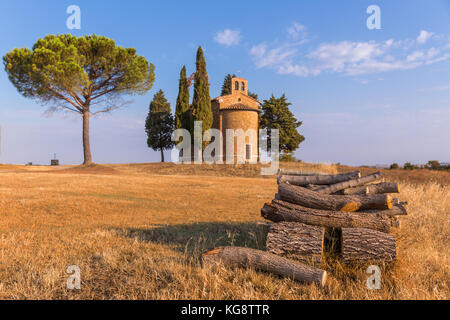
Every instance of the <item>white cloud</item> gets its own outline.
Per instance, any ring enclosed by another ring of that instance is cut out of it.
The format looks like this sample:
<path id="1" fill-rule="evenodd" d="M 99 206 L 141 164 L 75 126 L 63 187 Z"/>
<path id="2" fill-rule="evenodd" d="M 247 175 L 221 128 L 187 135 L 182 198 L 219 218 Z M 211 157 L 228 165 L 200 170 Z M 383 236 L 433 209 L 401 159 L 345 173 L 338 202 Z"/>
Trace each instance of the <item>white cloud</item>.
<path id="1" fill-rule="evenodd" d="M 288 27 L 287 31 L 289 35 L 292 39 L 296 41 L 302 39 L 306 39 L 307 36 L 306 27 L 300 23 L 294 22 Z"/>
<path id="2" fill-rule="evenodd" d="M 301 65 L 297 65 L 287 64 L 285 65 L 281 65 L 278 69 L 278 73 L 281 74 L 290 74 L 298 76 L 305 77 L 309 75 L 313 72 L 306 67 Z"/>
<path id="3" fill-rule="evenodd" d="M 253 58 L 258 69 L 259 68 L 268 67 L 276 65 L 284 64 L 285 62 L 289 61 L 296 55 L 297 51 L 295 48 L 293 48 L 282 46 L 278 47 L 268 50 L 266 42 L 258 45 L 251 47 L 250 54 Z"/>
<path id="4" fill-rule="evenodd" d="M 238 45 L 241 39 L 241 35 L 240 31 L 236 30 L 226 29 L 224 30 L 219 32 L 215 35 L 214 40 L 220 44 L 227 46 L 227 47 L 235 45 Z"/>
<path id="5" fill-rule="evenodd" d="M 392 44 L 392 42 L 381 44 L 374 41 L 366 42 L 354 42 L 345 41 L 335 44 L 323 44 L 317 49 L 307 56 L 317 64 L 317 67 L 320 71 L 329 69 L 336 72 L 348 72 L 349 69 L 354 69 L 362 65 L 368 65 L 375 59 L 386 53 L 386 52 Z"/>
<path id="6" fill-rule="evenodd" d="M 419 35 L 416 40 L 420 44 L 425 44 L 433 35 L 433 33 L 432 32 L 428 32 L 425 30 L 421 30 L 420 34 Z"/>
<path id="7" fill-rule="evenodd" d="M 291 40 L 280 44 L 276 43 L 271 46 L 264 43 L 252 47 L 250 54 L 258 68 L 268 67 L 280 74 L 289 74 L 304 77 L 329 72 L 341 73 L 350 76 L 379 73 L 388 71 L 412 69 L 450 59 L 450 49 L 447 42 L 443 43 L 438 42 L 441 37 L 436 36 L 432 38 L 434 46 L 419 49 L 416 41 L 410 39 L 400 40 L 389 39 L 385 41 L 369 41 L 365 42 L 349 41 L 343 41 L 332 43 L 322 43 L 308 53 L 302 55 L 299 49 L 303 41 L 294 41 L 295 36 L 304 31 L 305 27 L 299 24 L 293 23 L 288 30 Z M 417 39 L 425 42 L 434 34 L 423 30 Z"/>

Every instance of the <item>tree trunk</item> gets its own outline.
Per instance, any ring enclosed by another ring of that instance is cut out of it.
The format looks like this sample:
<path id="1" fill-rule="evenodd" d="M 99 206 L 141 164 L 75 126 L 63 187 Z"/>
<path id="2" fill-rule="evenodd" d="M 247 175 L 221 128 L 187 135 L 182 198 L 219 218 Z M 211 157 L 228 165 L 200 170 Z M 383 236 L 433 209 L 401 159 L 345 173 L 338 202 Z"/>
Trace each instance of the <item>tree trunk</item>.
<path id="1" fill-rule="evenodd" d="M 293 222 L 281 222 L 272 224 L 268 232 L 266 246 L 268 251 L 274 254 L 305 261 L 311 261 L 316 263 L 320 263 L 322 254 L 325 229 L 321 227 L 305 225 L 305 224 Z"/>
<path id="2" fill-rule="evenodd" d="M 220 263 L 222 263 L 227 266 L 236 267 L 250 267 L 275 274 L 284 277 L 303 282 L 308 282 L 315 283 L 323 287 L 326 282 L 327 275 L 326 271 L 311 267 L 295 261 L 264 251 L 247 248 L 237 247 L 222 247 L 210 251 L 202 255 L 202 261 L 204 265 L 210 265 L 215 266 Z"/>
<path id="3" fill-rule="evenodd" d="M 291 185 L 287 183 L 281 183 L 278 188 L 278 193 L 281 200 L 294 203 L 305 207 L 324 210 L 345 211 L 350 212 L 367 210 L 368 209 L 392 209 L 392 199 L 388 194 L 362 195 L 329 195 L 309 190 L 305 188 Z"/>
<path id="4" fill-rule="evenodd" d="M 345 261 L 357 261 L 380 260 L 395 260 L 396 256 L 396 241 L 394 236 L 388 234 L 367 229 L 342 228 L 341 249 L 342 259 Z"/>
<path id="5" fill-rule="evenodd" d="M 366 186 L 364 186 L 354 187 L 342 190 L 335 194 L 351 195 L 356 194 L 372 194 L 395 193 L 399 193 L 399 188 L 397 183 L 389 182 L 382 182 L 384 183 L 373 184 Z"/>
<path id="6" fill-rule="evenodd" d="M 355 171 L 357 172 L 352 172 L 343 174 L 335 175 L 320 175 L 308 176 L 286 175 L 280 175 L 278 178 L 278 183 L 280 184 L 286 182 L 288 182 L 293 185 L 302 186 L 306 186 L 310 184 L 321 185 L 326 185 L 333 184 L 345 181 L 352 179 L 359 178 L 361 177 L 360 171 Z"/>
<path id="7" fill-rule="evenodd" d="M 373 174 L 360 178 L 350 180 L 338 183 L 323 187 L 315 191 L 326 194 L 331 194 L 347 188 L 355 187 L 367 184 L 376 181 L 383 179 L 382 178 L 381 174 L 382 173 L 378 172 Z"/>
<path id="8" fill-rule="evenodd" d="M 163 148 L 160 149 L 161 155 L 161 162 L 164 163 L 165 162 Z"/>
<path id="9" fill-rule="evenodd" d="M 273 200 L 271 204 L 265 204 L 261 211 L 262 217 L 273 222 L 299 222 L 305 224 L 330 228 L 366 228 L 388 233 L 390 231 L 391 223 L 388 217 L 380 215 L 374 215 L 346 212 L 318 210 L 307 208 L 277 200 Z"/>
<path id="10" fill-rule="evenodd" d="M 83 111 L 83 142 L 84 160 L 83 165 L 88 165 L 92 164 L 92 159 L 90 147 L 90 140 L 89 136 L 90 126 L 90 113 L 89 111 L 85 111 L 84 113 Z"/>

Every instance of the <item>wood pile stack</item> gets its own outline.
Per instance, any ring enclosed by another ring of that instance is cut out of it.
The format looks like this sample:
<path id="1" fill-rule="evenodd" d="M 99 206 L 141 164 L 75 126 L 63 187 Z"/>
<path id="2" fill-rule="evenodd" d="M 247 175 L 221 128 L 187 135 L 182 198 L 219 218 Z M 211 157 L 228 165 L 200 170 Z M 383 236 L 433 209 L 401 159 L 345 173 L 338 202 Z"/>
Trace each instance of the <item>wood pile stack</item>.
<path id="1" fill-rule="evenodd" d="M 305 262 L 320 263 L 324 253 L 326 240 L 335 240 L 333 247 L 340 259 L 346 262 L 353 261 L 393 261 L 396 257 L 396 238 L 390 234 L 391 227 L 399 227 L 398 215 L 407 215 L 405 203 L 391 197 L 391 193 L 399 193 L 398 183 L 384 182 L 380 171 L 362 178 L 359 171 L 335 175 L 318 174 L 314 175 L 291 171 L 287 172 L 280 171 L 278 178 L 278 192 L 270 203 L 266 203 L 261 210 L 261 215 L 271 222 L 266 243 L 267 251 L 229 247 L 216 249 L 203 254 L 203 262 L 224 262 L 229 265 L 249 266 L 297 280 L 316 283 L 323 286 L 326 280 L 326 272 L 304 264 Z"/>

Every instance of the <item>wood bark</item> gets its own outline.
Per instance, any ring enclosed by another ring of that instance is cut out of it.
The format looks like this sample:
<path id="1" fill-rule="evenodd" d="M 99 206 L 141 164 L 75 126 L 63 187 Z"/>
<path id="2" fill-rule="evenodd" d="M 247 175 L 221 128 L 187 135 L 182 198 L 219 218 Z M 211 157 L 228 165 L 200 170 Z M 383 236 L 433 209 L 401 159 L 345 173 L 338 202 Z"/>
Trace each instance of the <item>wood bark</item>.
<path id="1" fill-rule="evenodd" d="M 278 194 L 281 200 L 297 204 L 305 207 L 324 210 L 345 211 L 350 212 L 374 209 L 381 209 L 383 210 L 392 208 L 392 199 L 388 194 L 362 195 L 329 195 L 309 190 L 303 187 L 291 185 L 287 183 L 281 183 L 278 188 Z"/>
<path id="2" fill-rule="evenodd" d="M 402 215 L 407 215 L 407 211 L 405 207 L 401 204 L 396 204 L 398 205 L 393 205 L 393 207 L 389 210 L 367 210 L 359 212 L 359 213 L 364 214 L 381 214 L 390 217 Z"/>
<path id="3" fill-rule="evenodd" d="M 308 184 L 310 185 L 304 186 L 308 189 L 313 191 L 317 191 L 317 190 L 322 188 L 324 186 L 320 185 Z"/>
<path id="4" fill-rule="evenodd" d="M 380 215 L 372 215 L 356 213 L 319 210 L 307 208 L 282 201 L 275 200 L 270 203 L 265 204 L 261 211 L 262 217 L 273 222 L 299 222 L 305 224 L 330 228 L 366 228 L 388 233 L 390 231 L 391 223 L 390 219 L 388 217 Z"/>
<path id="5" fill-rule="evenodd" d="M 274 254 L 306 261 L 320 262 L 322 254 L 325 229 L 321 227 L 307 225 L 295 222 L 280 222 L 271 225 L 267 236 L 266 246 L 268 251 Z"/>
<path id="6" fill-rule="evenodd" d="M 310 176 L 325 175 L 329 175 L 325 173 L 308 171 L 298 170 L 280 169 L 278 173 L 280 175 L 284 175 L 303 176 Z"/>
<path id="7" fill-rule="evenodd" d="M 357 214 L 364 214 L 362 215 L 368 214 L 376 216 L 377 215 L 382 215 L 386 217 L 391 217 L 401 215 L 407 215 L 407 211 L 403 205 L 397 204 L 398 205 L 393 205 L 392 209 L 384 210 L 369 210 L 354 212 Z M 284 201 L 280 198 L 278 194 L 276 194 L 275 199 L 271 202 L 280 205 L 289 209 L 296 210 L 308 210 L 313 211 L 318 209 L 309 208 L 299 205 L 295 204 L 291 202 Z"/>
<path id="8" fill-rule="evenodd" d="M 349 195 L 358 194 L 372 194 L 395 193 L 399 193 L 399 188 L 397 183 L 389 182 L 382 182 L 384 183 L 373 184 L 366 186 L 353 187 L 339 191 L 337 194 Z"/>
<path id="9" fill-rule="evenodd" d="M 302 282 L 315 283 L 321 286 L 325 286 L 327 275 L 326 271 L 305 265 L 299 262 L 295 261 L 264 251 L 247 248 L 237 247 L 222 247 L 210 251 L 202 255 L 202 261 L 204 265 L 210 265 L 214 266 L 221 263 L 227 266 L 236 267 L 250 267 Z"/>
<path id="10" fill-rule="evenodd" d="M 333 175 L 321 175 L 307 176 L 285 175 L 278 175 L 278 182 L 279 184 L 283 183 L 288 182 L 293 185 L 302 186 L 306 186 L 310 184 L 321 185 L 326 185 L 333 184 L 349 180 L 358 178 L 361 176 L 360 171 L 355 171 L 357 172 L 352 172 L 343 174 Z"/>
<path id="11" fill-rule="evenodd" d="M 83 165 L 88 165 L 92 164 L 92 159 L 90 145 L 90 141 L 89 137 L 90 125 L 89 127 L 90 121 L 90 112 L 88 111 L 84 111 L 82 115 L 83 117 L 83 122 L 82 120 L 83 126 L 83 132 L 82 136 L 83 140 L 83 144 L 84 160 Z"/>
<path id="12" fill-rule="evenodd" d="M 394 236 L 389 234 L 384 233 L 368 229 L 358 228 L 342 228 L 341 249 L 341 253 L 343 261 L 359 261 L 382 260 L 388 261 L 396 259 L 396 241 Z"/>
<path id="13" fill-rule="evenodd" d="M 315 190 L 318 192 L 326 194 L 331 194 L 348 188 L 360 186 L 376 181 L 382 180 L 382 176 L 380 172 L 378 172 L 361 178 L 353 179 L 347 181 L 341 182 L 320 188 L 321 189 Z"/>

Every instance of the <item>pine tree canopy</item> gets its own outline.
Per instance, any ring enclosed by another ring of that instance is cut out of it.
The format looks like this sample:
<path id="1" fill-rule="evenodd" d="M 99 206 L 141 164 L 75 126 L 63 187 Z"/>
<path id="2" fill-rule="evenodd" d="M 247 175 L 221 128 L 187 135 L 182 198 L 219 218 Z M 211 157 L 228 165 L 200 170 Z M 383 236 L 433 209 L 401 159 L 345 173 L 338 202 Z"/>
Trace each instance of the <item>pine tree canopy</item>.
<path id="1" fill-rule="evenodd" d="M 305 138 L 297 132 L 297 128 L 301 126 L 303 123 L 297 120 L 289 109 L 290 103 L 288 102 L 284 94 L 280 98 L 276 98 L 272 95 L 269 100 L 264 100 L 262 107 L 262 114 L 260 118 L 260 128 L 268 130 L 268 147 L 271 148 L 271 144 L 270 129 L 279 129 L 279 136 L 280 152 L 284 154 L 290 154 L 298 148 L 301 142 L 303 142 Z"/>
<path id="2" fill-rule="evenodd" d="M 58 107 L 63 107 L 79 113 L 85 111 L 89 102 L 100 98 L 104 99 L 123 94 L 144 94 L 151 89 L 154 79 L 154 66 L 148 63 L 145 58 L 136 54 L 136 49 L 117 46 L 114 40 L 102 36 L 88 35 L 81 37 L 66 34 L 64 35 L 49 35 L 37 41 L 31 50 L 27 48 L 15 49 L 5 55 L 3 59 L 5 68 L 10 80 L 20 93 L 26 97 L 36 99 L 42 102 L 51 102 L 58 103 Z"/>
<path id="3" fill-rule="evenodd" d="M 50 35 L 37 41 L 31 50 L 27 48 L 15 49 L 8 53 L 3 58 L 4 66 L 10 81 L 23 96 L 37 100 L 42 103 L 49 104 L 49 110 L 67 110 L 83 115 L 83 136 L 84 164 L 89 166 L 92 162 L 89 139 L 89 116 L 104 112 L 108 112 L 123 105 L 119 98 L 124 94 L 144 94 L 150 90 L 155 78 L 153 64 L 149 64 L 145 58 L 136 54 L 136 49 L 117 46 L 114 40 L 102 36 L 90 35 L 79 37 L 68 34 Z"/>

